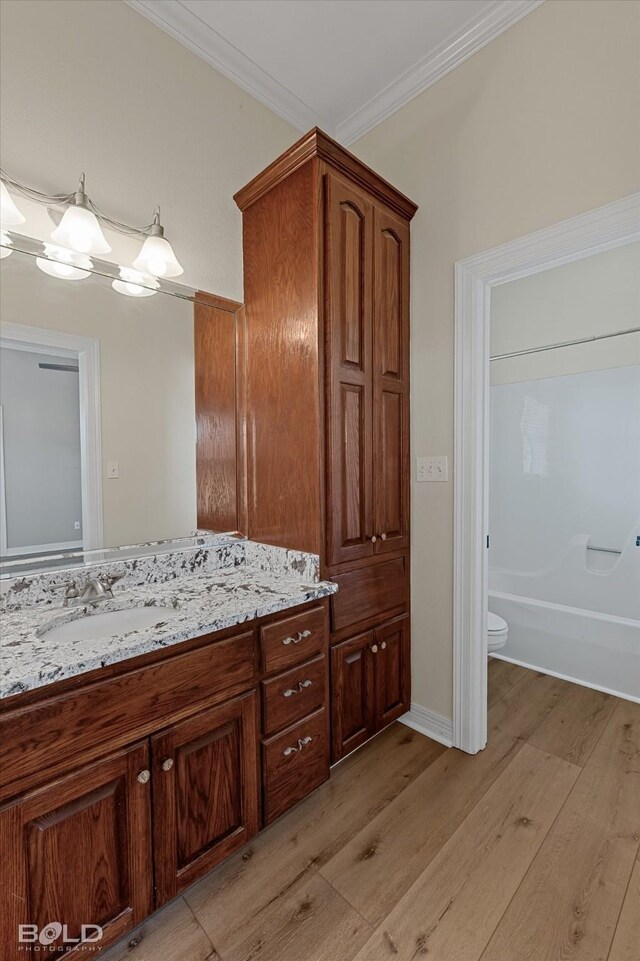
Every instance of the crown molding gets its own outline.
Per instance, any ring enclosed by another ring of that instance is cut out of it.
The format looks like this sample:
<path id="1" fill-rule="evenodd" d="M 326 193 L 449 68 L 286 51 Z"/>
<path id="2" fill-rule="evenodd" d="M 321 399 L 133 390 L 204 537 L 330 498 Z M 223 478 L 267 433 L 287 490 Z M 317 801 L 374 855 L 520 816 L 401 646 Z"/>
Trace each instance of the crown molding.
<path id="1" fill-rule="evenodd" d="M 322 128 L 344 146 L 350 145 L 540 5 L 545 0 L 497 0 L 464 26 L 462 34 L 458 31 L 423 59 L 419 61 L 360 108 L 335 126 L 297 97 L 295 93 L 264 70 L 178 0 L 124 0 L 128 5 L 189 49 L 280 117 L 301 131 L 316 127 Z"/>
<path id="2" fill-rule="evenodd" d="M 494 4 L 477 17 L 469 21 L 463 34 L 457 34 L 445 41 L 439 47 L 413 66 L 355 112 L 338 124 L 335 130 L 335 138 L 345 146 L 349 146 L 478 51 L 542 4 L 545 0 L 497 0 Z"/>
<path id="3" fill-rule="evenodd" d="M 316 126 L 331 129 L 331 125 L 287 88 L 229 42 L 200 18 L 182 5 L 181 0 L 124 0 L 128 5 L 189 49 L 246 92 L 293 126 L 303 131 Z"/>

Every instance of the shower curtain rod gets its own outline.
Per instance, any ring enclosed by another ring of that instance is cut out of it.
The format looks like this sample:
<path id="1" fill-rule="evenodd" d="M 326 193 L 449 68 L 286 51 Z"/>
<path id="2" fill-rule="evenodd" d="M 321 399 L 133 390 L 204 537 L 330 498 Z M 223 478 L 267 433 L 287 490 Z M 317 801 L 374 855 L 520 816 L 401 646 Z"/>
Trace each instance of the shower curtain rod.
<path id="1" fill-rule="evenodd" d="M 490 356 L 490 361 L 500 360 L 529 354 L 586 343 L 597 341 L 628 334 L 640 332 L 640 326 L 606 334 L 599 335 L 538 347 L 531 348 Z"/>

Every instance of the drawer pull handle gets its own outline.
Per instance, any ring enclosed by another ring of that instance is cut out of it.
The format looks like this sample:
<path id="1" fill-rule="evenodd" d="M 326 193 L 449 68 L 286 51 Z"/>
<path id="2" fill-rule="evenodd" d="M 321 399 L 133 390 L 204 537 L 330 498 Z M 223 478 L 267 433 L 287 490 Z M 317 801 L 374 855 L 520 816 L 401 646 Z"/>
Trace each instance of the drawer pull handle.
<path id="1" fill-rule="evenodd" d="M 297 688 L 289 688 L 283 692 L 283 697 L 287 698 L 302 692 L 302 690 L 311 686 L 313 682 L 309 679 L 305 679 L 307 680 L 297 682 Z"/>
<path id="2" fill-rule="evenodd" d="M 142 784 L 146 784 L 150 778 L 150 771 L 147 769 L 142 769 L 137 775 L 137 781 Z"/>
<path id="3" fill-rule="evenodd" d="M 283 756 L 287 757 L 302 750 L 305 747 L 312 742 L 313 738 L 310 736 L 306 736 L 297 740 L 297 747 L 290 746 L 284 749 Z"/>
<path id="4" fill-rule="evenodd" d="M 298 633 L 296 637 L 289 636 L 282 640 L 282 644 L 286 646 L 293 643 L 295 645 L 299 644 L 300 642 L 311 635 L 311 630 L 305 630 Z"/>
<path id="5" fill-rule="evenodd" d="M 174 764 L 173 758 L 167 758 L 162 761 L 161 767 L 163 771 L 167 772 L 171 770 Z"/>

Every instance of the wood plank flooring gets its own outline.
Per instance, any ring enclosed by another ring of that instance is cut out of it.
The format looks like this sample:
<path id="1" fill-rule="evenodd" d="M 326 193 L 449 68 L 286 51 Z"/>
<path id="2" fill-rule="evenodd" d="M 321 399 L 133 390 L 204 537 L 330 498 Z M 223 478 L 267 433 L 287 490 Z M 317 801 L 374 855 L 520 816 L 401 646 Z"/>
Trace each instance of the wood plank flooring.
<path id="1" fill-rule="evenodd" d="M 640 706 L 500 661 L 491 660 L 489 671 L 489 741 L 486 749 L 474 757 L 443 747 L 398 723 L 336 767 L 328 783 L 114 948 L 100 956 L 107 961 L 421 961 L 640 961 Z"/>

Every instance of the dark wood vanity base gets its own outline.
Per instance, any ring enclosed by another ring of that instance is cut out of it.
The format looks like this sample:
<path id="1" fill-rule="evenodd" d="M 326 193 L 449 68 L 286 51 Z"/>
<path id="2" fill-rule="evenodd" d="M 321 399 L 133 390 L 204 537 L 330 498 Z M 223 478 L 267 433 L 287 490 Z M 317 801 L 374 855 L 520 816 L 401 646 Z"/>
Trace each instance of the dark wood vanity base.
<path id="1" fill-rule="evenodd" d="M 3 870 L 0 903 L 0 943 L 5 961 L 39 957 L 40 943 L 19 942 L 19 925 L 66 924 L 68 938 L 79 938 L 82 924 L 102 927 L 101 947 L 111 944 L 245 843 L 264 826 L 299 801 L 329 777 L 328 600 L 320 600 L 182 644 L 0 701 L 0 742 L 3 748 L 0 775 L 0 858 Z"/>

